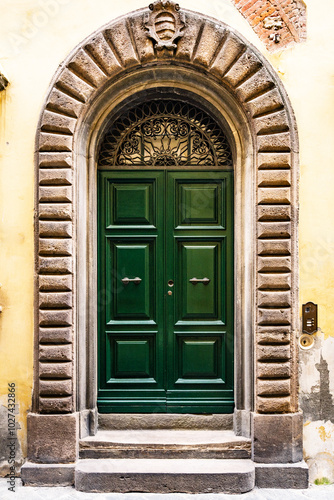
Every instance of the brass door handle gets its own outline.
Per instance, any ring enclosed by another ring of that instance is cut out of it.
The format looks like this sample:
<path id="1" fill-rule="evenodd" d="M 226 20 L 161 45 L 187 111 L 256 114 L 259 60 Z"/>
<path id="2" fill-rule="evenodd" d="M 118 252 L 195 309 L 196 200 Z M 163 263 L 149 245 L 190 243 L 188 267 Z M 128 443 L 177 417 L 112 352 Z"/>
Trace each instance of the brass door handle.
<path id="1" fill-rule="evenodd" d="M 130 283 L 130 282 L 134 282 L 134 284 L 139 285 L 142 280 L 142 279 L 138 277 L 131 279 L 130 279 L 126 277 L 121 280 L 124 285 L 126 285 Z"/>
<path id="2" fill-rule="evenodd" d="M 199 283 L 203 283 L 204 285 L 208 285 L 210 283 L 210 279 L 206 277 L 202 279 L 199 279 L 195 277 L 191 279 L 189 279 L 189 282 L 193 284 L 194 285 L 198 284 Z"/>

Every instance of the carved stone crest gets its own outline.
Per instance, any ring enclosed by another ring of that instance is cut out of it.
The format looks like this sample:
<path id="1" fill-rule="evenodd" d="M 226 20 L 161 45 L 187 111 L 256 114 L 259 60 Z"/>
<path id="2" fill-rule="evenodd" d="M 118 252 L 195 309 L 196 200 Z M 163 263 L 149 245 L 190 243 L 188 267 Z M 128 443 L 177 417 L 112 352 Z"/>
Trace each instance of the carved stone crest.
<path id="1" fill-rule="evenodd" d="M 180 8 L 179 5 L 169 0 L 159 0 L 149 5 L 150 13 L 146 15 L 145 22 L 145 27 L 148 31 L 147 36 L 153 40 L 154 46 L 156 53 L 161 55 L 165 52 L 169 53 L 177 48 L 177 41 L 183 36 L 183 32 L 185 25 L 185 21 L 184 14 L 180 12 Z"/>

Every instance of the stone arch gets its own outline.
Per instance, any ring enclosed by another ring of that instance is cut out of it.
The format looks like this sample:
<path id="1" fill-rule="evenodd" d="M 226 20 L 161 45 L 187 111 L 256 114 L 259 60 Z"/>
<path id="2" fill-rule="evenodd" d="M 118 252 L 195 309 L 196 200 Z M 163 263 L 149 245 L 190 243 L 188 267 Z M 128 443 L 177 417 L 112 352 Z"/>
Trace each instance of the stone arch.
<path id="1" fill-rule="evenodd" d="M 77 198 L 80 173 L 86 163 L 84 151 L 91 157 L 93 150 L 88 150 L 87 138 L 92 132 L 87 129 L 97 125 L 96 118 L 89 118 L 90 109 L 100 101 L 115 98 L 107 92 L 141 72 L 152 77 L 164 71 L 187 72 L 219 88 L 222 96 L 236 103 L 247 124 L 252 146 L 246 152 L 246 161 L 254 166 L 251 188 L 254 202 L 249 209 L 254 225 L 252 260 L 254 273 L 247 292 L 255 320 L 244 320 L 252 334 L 253 348 L 239 354 L 254 360 L 249 372 L 255 400 L 247 409 L 263 414 L 292 413 L 298 411 L 295 333 L 298 324 L 297 289 L 297 200 L 298 144 L 295 120 L 289 100 L 277 75 L 262 55 L 231 27 L 205 16 L 175 7 L 174 3 L 157 1 L 150 9 L 142 9 L 109 23 L 81 43 L 61 65 L 53 81 L 42 112 L 37 138 L 36 160 L 38 181 L 36 231 L 37 293 L 39 306 L 36 316 L 36 372 L 34 398 L 34 412 L 44 414 L 64 414 L 78 411 L 76 372 L 76 360 L 85 346 L 78 347 L 78 332 L 89 327 L 84 321 L 80 327 L 80 311 L 86 307 L 80 301 L 80 278 L 77 272 L 77 249 L 80 208 Z M 154 29 L 154 12 L 166 10 L 174 17 L 174 39 L 163 41 Z M 85 139 L 87 145 L 76 146 Z"/>

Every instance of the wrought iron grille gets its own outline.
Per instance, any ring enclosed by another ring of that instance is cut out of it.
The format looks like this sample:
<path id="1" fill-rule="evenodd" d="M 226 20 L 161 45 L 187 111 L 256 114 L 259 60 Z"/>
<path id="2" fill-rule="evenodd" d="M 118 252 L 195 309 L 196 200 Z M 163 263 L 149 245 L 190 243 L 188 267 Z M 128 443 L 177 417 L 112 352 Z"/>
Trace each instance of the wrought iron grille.
<path id="1" fill-rule="evenodd" d="M 99 154 L 99 166 L 139 165 L 156 167 L 192 165 L 201 166 L 232 166 L 231 148 L 223 131 L 216 121 L 202 110 L 185 102 L 169 99 L 153 100 L 133 107 L 110 125 L 102 141 Z"/>

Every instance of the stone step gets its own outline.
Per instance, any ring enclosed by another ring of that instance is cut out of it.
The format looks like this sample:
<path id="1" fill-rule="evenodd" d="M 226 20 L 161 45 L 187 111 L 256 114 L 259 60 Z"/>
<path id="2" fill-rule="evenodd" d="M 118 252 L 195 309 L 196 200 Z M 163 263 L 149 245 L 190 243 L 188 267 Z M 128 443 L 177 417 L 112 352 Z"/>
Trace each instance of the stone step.
<path id="1" fill-rule="evenodd" d="M 87 492 L 113 492 L 124 493 L 128 492 L 177 493 L 242 493 L 252 490 L 255 484 L 255 467 L 253 462 L 247 459 L 241 460 L 211 459 L 104 459 L 100 460 L 87 459 L 78 461 L 75 472 L 75 486 L 77 490 Z"/>
<path id="2" fill-rule="evenodd" d="M 239 459 L 250 458 L 251 452 L 251 440 L 243 437 L 235 436 L 234 431 L 164 429 L 160 430 L 142 429 L 135 430 L 99 430 L 95 436 L 89 436 L 80 440 L 79 457 L 84 459 L 113 458 L 154 458 L 175 459 L 179 458 L 200 459 L 212 459 L 216 458 L 223 459 Z"/>
<path id="3" fill-rule="evenodd" d="M 211 414 L 207 415 L 195 414 L 162 414 L 98 414 L 98 424 L 100 430 L 153 429 L 188 429 L 199 430 L 203 429 L 220 430 L 233 430 L 233 414 Z"/>

